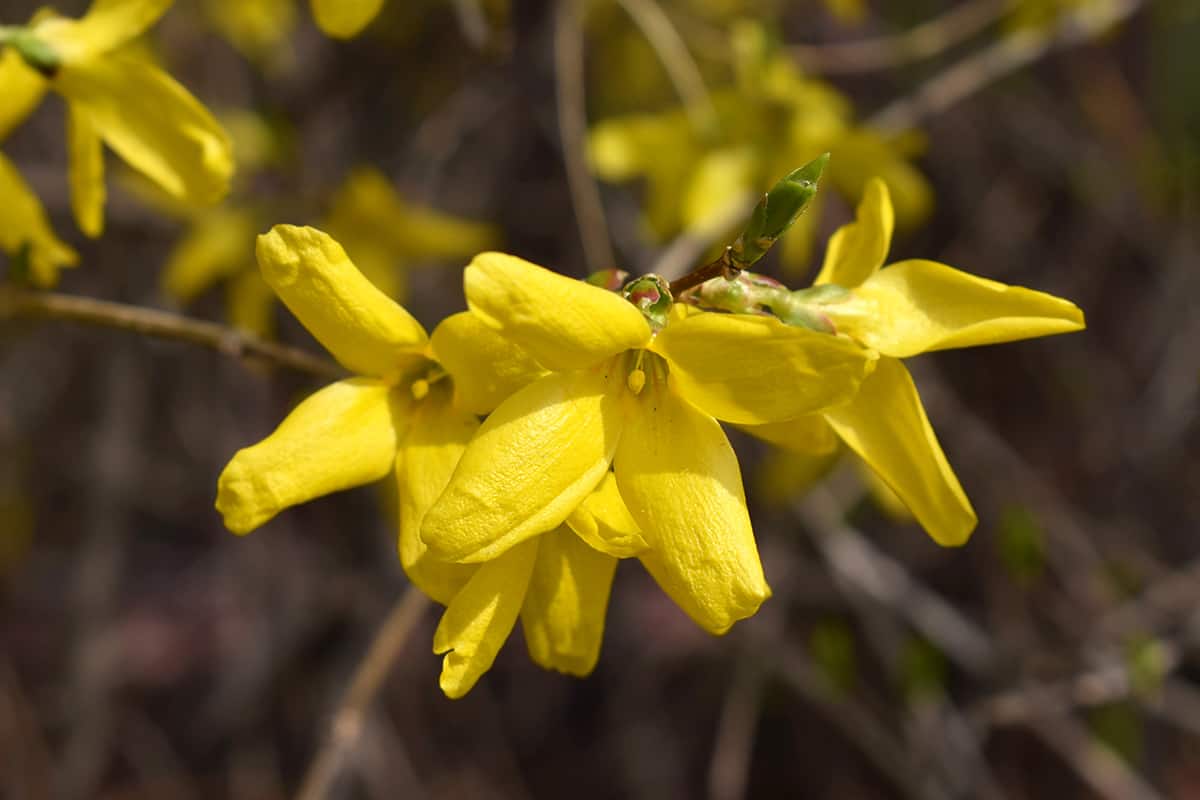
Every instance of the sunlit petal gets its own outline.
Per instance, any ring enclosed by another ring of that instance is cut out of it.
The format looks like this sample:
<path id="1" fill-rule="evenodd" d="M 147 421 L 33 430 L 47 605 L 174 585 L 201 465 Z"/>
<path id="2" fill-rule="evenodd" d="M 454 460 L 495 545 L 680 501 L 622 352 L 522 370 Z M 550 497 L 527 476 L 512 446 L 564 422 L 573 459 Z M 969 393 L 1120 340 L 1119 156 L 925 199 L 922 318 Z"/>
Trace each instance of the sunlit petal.
<path id="1" fill-rule="evenodd" d="M 706 313 L 671 322 L 655 339 L 652 348 L 671 363 L 670 381 L 687 400 L 717 419 L 744 424 L 759 424 L 795 418 L 851 398 L 873 363 L 874 355 L 848 339 L 785 324 L 772 317 Z"/>
<path id="2" fill-rule="evenodd" d="M 48 18 L 35 24 L 37 35 L 51 45 L 64 59 L 75 60 L 106 53 L 138 37 L 156 22 L 169 8 L 175 0 L 93 0 L 86 14 L 78 20 Z"/>
<path id="3" fill-rule="evenodd" d="M 887 185 L 880 178 L 873 178 L 866 183 L 862 199 L 857 208 L 856 220 L 838 229 L 830 239 L 821 271 L 815 281 L 817 285 L 829 283 L 851 288 L 859 285 L 882 267 L 890 245 L 895 218 Z"/>
<path id="4" fill-rule="evenodd" d="M 159 68 L 143 59 L 119 53 L 63 65 L 54 78 L 54 86 L 67 97 L 74 111 L 86 118 L 101 139 L 129 164 L 173 196 L 202 204 L 214 203 L 226 194 L 234 166 L 230 141 L 216 120 L 190 93 Z"/>
<path id="5" fill-rule="evenodd" d="M 922 406 L 915 386 L 907 370 L 898 359 L 881 358 L 875 372 L 863 383 L 859 393 L 851 402 L 825 412 L 826 418 L 844 442 L 864 460 L 900 498 L 934 540 L 943 545 L 958 545 L 965 542 L 977 523 L 976 515 L 940 446 Z"/>
<path id="6" fill-rule="evenodd" d="M 445 318 L 432 333 L 431 341 L 434 357 L 453 378 L 455 404 L 461 408 L 479 414 L 489 413 L 512 394 L 546 372 L 532 357 L 484 323 L 473 312 L 462 312 Z"/>
<path id="7" fill-rule="evenodd" d="M 590 494 L 606 473 L 618 440 L 620 417 L 604 367 L 587 371 L 553 373 L 536 381 L 505 400 L 487 419 L 463 455 L 446 490 L 427 515 L 420 535 L 436 556 L 446 560 L 475 562 L 490 559 L 521 541 L 557 527 Z"/>
<path id="8" fill-rule="evenodd" d="M 452 600 L 435 631 L 433 647 L 434 654 L 445 654 L 439 686 L 448 697 L 456 699 L 465 695 L 491 666 L 517 621 L 537 555 L 539 544 L 538 539 L 521 543 L 499 557 L 479 566 L 465 586 Z"/>
<path id="9" fill-rule="evenodd" d="M 927 351 L 996 343 L 1081 330 L 1085 327 L 1083 312 L 1073 303 L 1049 294 L 977 277 L 940 263 L 921 260 L 910 260 L 891 265 L 877 273 L 855 291 L 855 303 L 862 303 L 863 315 L 850 334 L 881 353 L 900 358 Z"/>
<path id="10" fill-rule="evenodd" d="M 411 581 L 427 595 L 447 606 L 474 572 L 475 566 L 446 562 L 431 558 L 419 534 L 426 513 L 445 488 L 468 442 L 479 426 L 477 418 L 452 406 L 449 387 L 436 385 L 422 401 L 415 404 L 408 433 L 403 439 L 396 462 L 400 521 L 399 550 L 401 564 Z"/>
<path id="11" fill-rule="evenodd" d="M 285 508 L 339 490 L 371 482 L 386 476 L 394 464 L 398 433 L 406 416 L 402 395 L 380 381 L 359 378 L 333 383 L 302 401 L 267 439 L 236 453 L 219 478 L 216 506 L 230 530 L 241 535 L 254 530 Z"/>
<path id="12" fill-rule="evenodd" d="M 601 482 L 567 518 L 566 525 L 593 548 L 616 558 L 632 557 L 642 553 L 649 548 L 620 495 L 614 474 L 607 472 Z"/>
<path id="13" fill-rule="evenodd" d="M 563 525 L 556 529 L 539 537 L 537 558 L 520 616 L 528 650 L 532 659 L 543 667 L 582 677 L 593 671 L 600 652 L 610 591 L 618 559 L 594 549 Z"/>
<path id="14" fill-rule="evenodd" d="M 426 342 L 426 334 L 420 325 L 407 311 L 377 290 L 356 268 L 340 245 L 326 234 L 313 228 L 277 224 L 271 231 L 258 238 L 256 252 L 263 276 L 306 328 L 348 369 L 361 374 L 393 377 Z"/>
<path id="15" fill-rule="evenodd" d="M 735 621 L 751 616 L 770 595 L 762 570 L 746 506 L 737 459 L 717 421 L 693 408 L 657 380 L 629 402 L 631 409 L 615 456 L 614 469 L 620 492 L 651 549 L 640 558 L 668 595 L 701 626 L 714 634 L 724 633 Z"/>
<path id="16" fill-rule="evenodd" d="M 311 0 L 312 11 L 317 24 L 327 35 L 337 38 L 350 38 L 356 35 L 372 21 L 382 7 L 383 0 Z"/>
<path id="17" fill-rule="evenodd" d="M 77 223 L 84 234 L 94 239 L 103 232 L 104 210 L 106 198 L 105 176 L 102 144 L 86 115 L 80 112 L 74 104 L 68 104 L 67 125 L 69 181 L 71 190 L 71 206 Z"/>
<path id="18" fill-rule="evenodd" d="M 555 371 L 585 368 L 627 349 L 644 346 L 650 339 L 651 331 L 640 311 L 617 294 L 555 273 L 511 255 L 491 252 L 476 256 L 464 273 L 464 285 L 468 304 L 483 320 L 530 354 L 545 367 Z"/>

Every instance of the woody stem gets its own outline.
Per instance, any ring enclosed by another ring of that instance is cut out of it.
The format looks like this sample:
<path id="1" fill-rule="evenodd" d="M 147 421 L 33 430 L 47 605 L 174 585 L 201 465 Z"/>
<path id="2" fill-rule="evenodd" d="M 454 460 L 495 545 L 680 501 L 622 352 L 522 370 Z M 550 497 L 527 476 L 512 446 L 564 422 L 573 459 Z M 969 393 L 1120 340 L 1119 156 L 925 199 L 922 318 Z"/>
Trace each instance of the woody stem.
<path id="1" fill-rule="evenodd" d="M 717 259 L 670 283 L 670 291 L 673 298 L 677 298 L 684 292 L 716 277 L 735 278 L 741 270 L 734 266 L 731 259 L 731 248 L 727 247 Z"/>

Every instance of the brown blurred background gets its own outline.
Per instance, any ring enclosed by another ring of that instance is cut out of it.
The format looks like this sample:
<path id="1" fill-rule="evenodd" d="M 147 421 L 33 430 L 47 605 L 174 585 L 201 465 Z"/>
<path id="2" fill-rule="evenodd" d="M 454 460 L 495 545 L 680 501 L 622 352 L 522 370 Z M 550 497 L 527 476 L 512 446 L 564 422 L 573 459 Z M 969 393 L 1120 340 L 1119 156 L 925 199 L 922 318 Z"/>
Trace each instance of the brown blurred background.
<path id="1" fill-rule="evenodd" d="M 1018 28 L 1006 3 L 661 2 L 709 81 L 729 80 L 723 30 L 738 14 L 768 21 L 806 69 L 848 95 L 863 121 L 900 101 L 926 139 L 918 164 L 935 190 L 932 217 L 894 242 L 891 260 L 918 256 L 1073 299 L 1087 312 L 1086 333 L 924 357 L 911 364 L 943 447 L 979 512 L 980 526 L 965 549 L 941 550 L 914 524 L 889 518 L 849 469 L 837 468 L 809 495 L 771 491 L 766 447 L 734 433 L 773 600 L 722 639 L 697 630 L 632 561 L 619 568 L 600 665 L 586 681 L 544 672 L 529 661 L 517 631 L 490 672 L 464 701 L 443 699 L 430 644 L 436 614 L 426 614 L 368 713 L 330 797 L 377 798 L 1200 797 L 1200 426 L 1200 267 L 1197 237 L 1200 142 L 1200 7 L 1194 0 L 1045 2 Z M 272 798 L 293 796 L 329 730 L 330 719 L 380 623 L 404 589 L 386 485 L 345 492 L 288 511 L 246 539 L 226 533 L 213 506 L 217 474 L 234 451 L 268 434 L 295 400 L 318 385 L 311 377 L 120 331 L 53 322 L 0 321 L 0 796 L 7 798 Z M 180 0 L 148 39 L 158 58 L 212 110 L 252 109 L 268 121 L 278 158 L 240 178 L 233 201 L 262 207 L 270 222 L 318 223 L 351 168 L 376 166 L 407 200 L 498 226 L 504 249 L 575 277 L 587 273 L 556 110 L 556 3 L 390 2 L 364 35 L 345 43 L 324 38 L 298 2 L 286 56 L 247 57 L 213 29 L 210 4 Z M 61 101 L 51 99 L 3 145 L 82 258 L 58 291 L 169 309 L 159 282 L 164 261 L 186 227 L 127 190 L 111 157 L 108 229 L 96 242 L 80 238 L 69 216 Z M 618 38 L 640 35 L 628 13 L 595 0 L 581 25 L 589 119 L 678 104 L 660 67 L 638 88 L 607 72 Z M 618 265 L 637 273 L 651 268 L 665 245 L 643 236 L 638 183 L 599 186 Z M 460 259 L 411 265 L 407 306 L 428 328 L 462 306 Z M 902 53 L 905 32 L 966 6 L 994 15 L 976 31 L 915 58 Z M 317 353 L 320 349 L 282 308 L 274 310 L 279 338 Z M 1120 22 L 1096 36 L 1082 36 L 1075 19 L 1085 5 Z M 223 293 L 214 288 L 186 309 L 191 316 L 224 320 Z M 851 204 L 830 195 L 819 241 L 852 214 Z M 27 20 L 36 3 L 1 0 L 0 25 Z M 925 94 L 949 73 L 967 86 L 961 97 Z M 1019 34 L 1038 48 L 1014 60 L 1006 46 Z M 870 57 L 837 44 L 876 41 Z"/>

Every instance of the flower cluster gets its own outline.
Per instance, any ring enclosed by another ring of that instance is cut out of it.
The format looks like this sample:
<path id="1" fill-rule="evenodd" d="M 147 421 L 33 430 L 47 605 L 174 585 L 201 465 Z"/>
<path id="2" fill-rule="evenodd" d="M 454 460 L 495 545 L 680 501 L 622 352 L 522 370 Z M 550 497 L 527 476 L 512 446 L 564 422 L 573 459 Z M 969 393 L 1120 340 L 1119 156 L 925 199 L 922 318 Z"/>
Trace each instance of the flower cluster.
<path id="1" fill-rule="evenodd" d="M 871 181 L 855 221 L 834 234 L 815 288 L 793 292 L 775 282 L 743 274 L 717 277 L 677 297 L 654 275 L 633 280 L 617 292 L 557 274 L 511 255 L 489 252 L 476 256 L 463 274 L 468 311 L 449 317 L 428 338 L 417 323 L 359 273 L 333 238 L 314 229 L 280 225 L 259 239 L 258 258 L 265 278 L 283 301 L 354 377 L 321 390 L 300 404 L 268 439 L 237 453 L 219 480 L 217 506 L 230 529 L 245 534 L 292 504 L 395 473 L 400 495 L 399 548 L 402 565 L 418 588 L 447 607 L 434 637 L 434 652 L 445 655 L 440 687 L 450 697 L 463 696 L 490 667 L 519 618 L 532 660 L 547 668 L 585 676 L 597 662 L 616 563 L 636 557 L 673 601 L 705 630 L 717 635 L 754 613 L 770 595 L 747 510 L 738 460 L 721 427 L 722 421 L 792 446 L 836 436 L 871 465 L 940 544 L 962 544 L 976 519 L 932 432 L 902 358 L 921 352 L 1078 330 L 1084 326 L 1078 307 L 1050 295 L 977 278 L 931 261 L 907 261 L 882 268 L 894 220 L 884 182 Z"/>

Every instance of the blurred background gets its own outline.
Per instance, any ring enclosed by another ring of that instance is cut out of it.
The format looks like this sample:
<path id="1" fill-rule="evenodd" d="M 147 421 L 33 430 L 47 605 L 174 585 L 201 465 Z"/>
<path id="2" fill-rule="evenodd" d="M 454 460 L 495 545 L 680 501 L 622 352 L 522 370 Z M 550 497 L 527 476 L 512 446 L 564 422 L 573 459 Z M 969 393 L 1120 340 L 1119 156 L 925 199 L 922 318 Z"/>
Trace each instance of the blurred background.
<path id="1" fill-rule="evenodd" d="M 798 288 L 811 281 L 829 233 L 851 218 L 865 179 L 880 173 L 892 187 L 900 222 L 889 261 L 918 256 L 1072 299 L 1087 312 L 1086 333 L 921 357 L 909 362 L 937 433 L 981 520 L 964 548 L 942 550 L 850 461 L 797 459 L 732 430 L 773 600 L 721 639 L 698 630 L 631 560 L 618 568 L 600 664 L 585 681 L 546 672 L 532 664 L 516 631 L 493 669 L 463 701 L 443 698 L 430 645 L 437 614 L 427 608 L 366 712 L 339 730 L 340 768 L 323 796 L 351 798 L 1086 798 L 1200 798 L 1200 267 L 1197 236 L 1200 160 L 1200 5 L 1193 0 L 966 0 L 959 2 L 640 0 L 569 2 L 390 0 L 358 38 L 337 42 L 315 28 L 307 4 L 288 0 L 180 0 L 140 45 L 221 118 L 237 144 L 238 170 L 230 196 L 214 210 L 168 204 L 110 156 L 107 231 L 85 240 L 70 219 L 62 101 L 51 97 L 0 145 L 44 202 L 56 232 L 81 254 L 54 291 L 185 313 L 322 353 L 253 272 L 253 236 L 277 222 L 322 225 L 427 327 L 462 307 L 461 269 L 474 251 L 495 246 L 574 277 L 607 267 L 683 274 L 735 229 L 749 197 L 820 151 L 834 154 L 818 204 L 762 270 Z M 228 534 L 213 507 L 217 474 L 235 451 L 263 437 L 321 378 L 176 342 L 18 314 L 0 320 L 0 796 L 7 798 L 270 798 L 294 796 L 306 780 L 350 681 L 406 583 L 397 560 L 390 480 L 290 509 L 246 539 Z M 22 24 L 38 4 L 0 0 L 0 24 Z M 11 286 L 22 277 L 10 257 L 0 277 Z M 75 17 L 87 3 L 63 0 L 57 10 Z"/>

